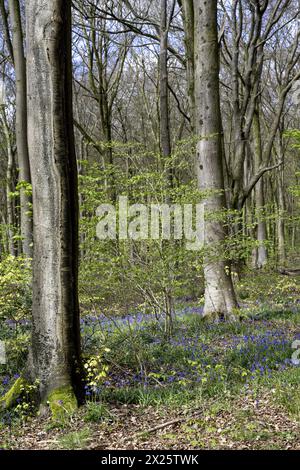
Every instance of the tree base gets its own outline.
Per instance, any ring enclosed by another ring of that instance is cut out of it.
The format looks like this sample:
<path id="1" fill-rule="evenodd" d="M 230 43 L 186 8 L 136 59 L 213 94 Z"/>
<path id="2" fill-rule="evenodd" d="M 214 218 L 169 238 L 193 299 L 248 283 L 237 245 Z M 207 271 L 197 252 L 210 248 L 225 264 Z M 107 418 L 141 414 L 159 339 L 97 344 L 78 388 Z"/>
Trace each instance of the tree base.
<path id="1" fill-rule="evenodd" d="M 61 423 L 78 409 L 78 403 L 74 392 L 72 386 L 62 386 L 62 387 L 55 389 L 49 393 L 46 402 L 50 409 L 52 420 L 56 423 Z M 4 396 L 0 398 L 0 410 L 7 410 L 12 408 L 17 404 L 17 400 L 21 397 L 29 383 L 23 377 L 19 377 L 14 383 Z M 45 403 L 40 406 L 45 409 Z"/>
<path id="2" fill-rule="evenodd" d="M 234 314 L 235 313 L 230 313 L 223 314 L 225 313 L 218 312 L 212 311 L 214 312 L 204 312 L 203 316 L 202 317 L 205 322 L 212 323 L 224 322 L 224 321 L 232 323 L 239 321 L 239 317 L 238 313 Z"/>
<path id="3" fill-rule="evenodd" d="M 72 386 L 63 386 L 50 392 L 47 398 L 47 403 L 50 407 L 51 415 L 53 421 L 58 423 L 62 422 L 71 415 L 78 409 L 78 403 L 74 392 Z"/>

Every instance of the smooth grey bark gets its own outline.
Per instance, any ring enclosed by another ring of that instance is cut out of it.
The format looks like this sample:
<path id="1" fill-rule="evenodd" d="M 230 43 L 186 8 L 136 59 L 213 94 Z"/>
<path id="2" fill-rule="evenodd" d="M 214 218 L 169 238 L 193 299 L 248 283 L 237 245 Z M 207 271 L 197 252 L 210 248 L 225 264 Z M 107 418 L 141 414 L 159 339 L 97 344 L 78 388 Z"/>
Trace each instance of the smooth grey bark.
<path id="1" fill-rule="evenodd" d="M 19 0 L 9 0 L 9 10 L 11 22 L 13 56 L 16 81 L 16 137 L 18 161 L 20 190 L 20 205 L 21 221 L 20 219 L 22 242 L 22 248 L 24 255 L 30 258 L 32 257 L 32 230 L 33 232 L 30 204 L 31 206 L 31 198 L 28 194 L 28 188 L 23 187 L 22 183 L 31 184 L 31 180 L 29 160 L 27 130 L 27 111 L 26 70 L 26 63 L 23 44 L 23 34 Z"/>
<path id="2" fill-rule="evenodd" d="M 257 241 L 258 243 L 256 261 L 256 268 L 261 269 L 266 265 L 268 257 L 267 256 L 266 242 L 267 238 L 267 229 L 266 222 L 264 218 L 265 199 L 264 188 L 264 179 L 262 175 L 255 187 L 255 205 L 257 221 Z M 254 150 L 254 157 L 255 173 L 257 173 L 262 163 L 262 146 L 261 129 L 259 112 L 257 108 L 254 114 L 253 119 L 253 128 Z"/>
<path id="3" fill-rule="evenodd" d="M 160 91 L 159 95 L 160 101 L 160 142 L 161 152 L 165 162 L 171 155 L 171 144 L 170 127 L 169 104 L 168 72 L 168 30 L 169 28 L 167 16 L 167 0 L 161 0 L 161 17 L 160 34 L 161 38 L 160 45 L 159 68 L 160 76 Z M 168 163 L 167 173 L 168 175 L 168 183 L 170 187 L 172 187 L 173 181 L 173 174 L 171 165 Z"/>
<path id="4" fill-rule="evenodd" d="M 195 129 L 195 47 L 194 40 L 195 42 L 194 19 L 194 0 L 177 0 L 182 9 L 185 37 L 186 63 L 187 76 L 188 90 L 187 89 L 188 94 L 190 113 L 190 119 L 192 131 L 193 133 Z"/>
<path id="5" fill-rule="evenodd" d="M 258 182 L 255 189 L 256 203 L 256 208 L 258 216 L 257 235 L 258 246 L 257 263 L 257 268 L 260 269 L 264 267 L 267 263 L 268 259 L 266 246 L 267 234 L 267 229 L 266 224 L 264 219 L 263 221 L 263 215 L 265 203 L 264 188 L 264 182 L 262 177 Z"/>
<path id="6" fill-rule="evenodd" d="M 278 259 L 280 266 L 284 266 L 286 262 L 286 250 L 285 229 L 285 225 L 284 216 L 286 209 L 286 204 L 284 192 L 284 164 L 278 171 L 277 174 L 277 189 L 278 211 L 277 229 L 278 251 Z M 284 155 L 283 136 L 283 128 L 280 129 L 281 132 L 279 138 L 279 158 L 284 162 Z"/>
<path id="7" fill-rule="evenodd" d="M 169 106 L 169 94 L 168 71 L 168 37 L 169 27 L 172 17 L 175 4 L 173 0 L 173 7 L 170 16 L 170 20 L 168 20 L 168 0 L 161 0 L 161 12 L 160 35 L 159 73 L 160 77 L 159 83 L 160 121 L 160 148 L 163 159 L 163 165 L 166 170 L 166 181 L 169 188 L 173 188 L 173 168 L 169 160 L 172 152 L 171 147 L 170 119 Z M 164 289 L 165 303 L 165 333 L 168 338 L 170 338 L 173 327 L 173 301 L 171 291 L 168 287 Z M 167 195 L 167 201 L 171 201 L 169 195 Z"/>
<path id="8" fill-rule="evenodd" d="M 41 0 L 28 0 L 26 4 L 27 29 L 28 123 L 29 151 L 32 175 L 34 236 L 33 278 L 33 319 L 32 344 L 30 355 L 33 377 L 39 379 L 41 400 L 47 398 L 52 391 L 68 388 L 80 398 L 81 390 L 80 333 L 78 295 L 78 199 L 77 168 L 74 143 L 72 108 L 71 31 L 71 0 L 54 0 L 48 3 Z"/>
<path id="9" fill-rule="evenodd" d="M 194 0 L 195 26 L 195 119 L 197 138 L 197 150 L 196 165 L 199 190 L 209 193 L 204 202 L 204 212 L 206 216 L 204 220 L 204 243 L 205 257 L 204 261 L 205 297 L 204 316 L 213 317 L 223 317 L 234 320 L 237 303 L 231 276 L 230 263 L 222 258 L 226 236 L 226 228 L 216 213 L 226 209 L 224 185 L 222 150 L 222 129 L 220 105 L 219 78 L 219 51 L 217 25 L 217 0 L 212 0 L 208 2 L 204 0 Z"/>
<path id="10" fill-rule="evenodd" d="M 278 259 L 280 266 L 284 266 L 286 262 L 285 234 L 285 226 L 284 219 L 285 207 L 285 203 L 283 185 L 283 179 L 284 175 L 282 170 L 279 170 L 277 178 L 278 182 L 278 220 L 277 224 L 278 248 Z"/>

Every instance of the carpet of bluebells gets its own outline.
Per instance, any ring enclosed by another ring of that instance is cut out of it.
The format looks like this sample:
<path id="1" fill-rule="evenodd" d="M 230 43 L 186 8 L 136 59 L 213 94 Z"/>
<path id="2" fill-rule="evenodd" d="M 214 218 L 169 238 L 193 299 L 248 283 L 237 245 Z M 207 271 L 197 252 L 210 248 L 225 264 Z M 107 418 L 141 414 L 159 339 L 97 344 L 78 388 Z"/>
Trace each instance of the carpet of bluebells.
<path id="1" fill-rule="evenodd" d="M 169 341 L 164 337 L 163 318 L 154 320 L 152 315 L 141 314 L 129 315 L 121 318 L 95 317 L 90 316 L 82 319 L 82 329 L 85 353 L 90 355 L 97 354 L 102 349 L 102 362 L 107 363 L 107 373 L 98 383 L 92 382 L 92 386 L 86 384 L 86 396 L 93 397 L 108 392 L 108 395 L 117 397 L 122 396 L 121 391 L 139 388 L 157 390 L 173 387 L 174 391 L 197 389 L 201 388 L 202 393 L 213 394 L 218 390 L 222 391 L 231 387 L 242 386 L 247 387 L 251 386 L 251 382 L 269 378 L 274 374 L 289 368 L 297 367 L 292 361 L 292 342 L 300 338 L 300 328 L 287 329 L 285 323 L 271 319 L 248 319 L 236 324 L 221 323 L 211 324 L 204 323 L 201 317 L 202 307 L 188 307 L 177 311 L 173 337 Z M 298 315 L 299 311 L 290 312 L 291 317 Z"/>
<path id="2" fill-rule="evenodd" d="M 241 322 L 230 324 L 224 322 L 216 323 L 205 323 L 202 318 L 202 308 L 189 306 L 177 310 L 174 321 L 174 332 L 171 338 L 167 339 L 164 334 L 164 319 L 150 314 L 136 313 L 125 316 L 89 315 L 81 319 L 83 350 L 87 373 L 85 391 L 87 399 L 93 400 L 105 396 L 118 400 L 134 401 L 135 395 L 132 391 L 140 390 L 157 391 L 161 393 L 167 389 L 179 394 L 183 391 L 201 390 L 202 394 L 210 395 L 239 387 L 251 387 L 251 383 L 270 378 L 275 374 L 286 369 L 299 367 L 292 362 L 292 342 L 300 338 L 299 309 L 294 309 L 284 313 L 289 322 L 282 321 L 279 312 L 258 317 L 247 317 Z M 2 366 L 1 393 L 3 394 L 17 377 L 26 358 L 26 353 L 29 336 L 30 324 L 27 320 L 17 323 L 10 321 L 6 323 L 6 336 L 11 338 L 13 344 L 20 343 L 8 353 L 13 356 L 8 366 Z"/>
<path id="3" fill-rule="evenodd" d="M 30 390 L 26 390 L 15 408 L 0 412 L 0 448 L 47 449 L 52 445 L 56 448 L 85 448 L 91 445 L 102 448 L 119 448 L 121 440 L 123 448 L 169 448 L 169 444 L 177 448 L 262 448 L 300 448 L 299 434 L 300 404 L 300 365 L 295 362 L 294 342 L 300 339 L 300 289 L 298 279 L 262 273 L 250 274 L 237 285 L 241 309 L 241 321 L 211 323 L 203 321 L 203 307 L 192 303 L 191 299 L 179 300 L 174 314 L 173 335 L 166 337 L 164 316 L 137 311 L 125 315 L 112 306 L 108 309 L 93 304 L 97 314 L 91 315 L 82 303 L 81 333 L 85 384 L 86 404 L 59 429 L 55 429 L 49 419 L 41 420 L 36 414 Z M 8 304 L 1 320 L 0 339 L 5 341 L 7 358 L 6 364 L 0 364 L 0 397 L 10 388 L 25 366 L 30 342 L 30 310 L 22 305 L 18 313 Z M 134 434 L 146 431 L 153 424 L 193 415 L 195 409 L 201 412 L 201 417 L 169 431 L 162 437 L 157 433 L 144 442 Z"/>

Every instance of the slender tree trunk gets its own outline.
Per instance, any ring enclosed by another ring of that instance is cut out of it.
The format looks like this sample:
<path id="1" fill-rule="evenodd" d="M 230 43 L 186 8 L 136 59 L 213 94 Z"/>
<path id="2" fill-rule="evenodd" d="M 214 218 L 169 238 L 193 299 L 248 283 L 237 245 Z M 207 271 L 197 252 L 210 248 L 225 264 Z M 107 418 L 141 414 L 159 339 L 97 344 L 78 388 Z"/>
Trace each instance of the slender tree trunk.
<path id="1" fill-rule="evenodd" d="M 286 261 L 285 238 L 285 228 L 284 219 L 283 215 L 285 210 L 285 205 L 283 188 L 282 183 L 282 176 L 281 171 L 278 177 L 278 191 L 278 229 L 277 227 L 278 233 L 278 253 L 279 265 L 284 266 Z"/>
<path id="2" fill-rule="evenodd" d="M 26 64 L 23 43 L 23 37 L 20 8 L 19 0 L 9 0 L 9 4 L 12 30 L 12 37 L 13 55 L 15 68 L 16 84 L 16 136 L 19 171 L 20 195 L 21 227 L 22 245 L 23 253 L 28 257 L 32 257 L 32 219 L 30 209 L 31 198 L 28 194 L 28 188 L 22 186 L 22 183 L 31 184 L 31 180 L 29 160 L 27 130 L 27 117 Z"/>
<path id="3" fill-rule="evenodd" d="M 160 82 L 159 91 L 159 99 L 160 105 L 159 109 L 160 113 L 159 119 L 160 123 L 160 148 L 163 159 L 163 166 L 166 173 L 166 183 L 169 188 L 173 188 L 173 168 L 170 160 L 172 151 L 171 146 L 170 121 L 169 100 L 168 66 L 168 36 L 169 30 L 168 13 L 168 0 L 161 0 L 161 12 L 160 35 L 159 75 Z M 165 289 L 165 303 L 166 307 L 165 320 L 165 333 L 168 339 L 170 338 L 173 328 L 173 302 L 171 289 Z M 170 194 L 168 193 L 166 198 L 166 202 L 171 202 Z M 163 249 L 164 244 L 162 244 Z"/>
<path id="4" fill-rule="evenodd" d="M 227 236 L 225 226 L 214 213 L 224 210 L 226 206 L 223 175 L 221 123 L 219 84 L 219 52 L 217 26 L 217 0 L 194 0 L 195 24 L 195 120 L 198 139 L 197 148 L 197 159 L 196 164 L 200 191 L 209 191 L 210 194 L 205 201 L 205 215 L 211 214 L 209 218 L 204 219 L 205 258 L 204 263 L 205 289 L 205 297 L 204 316 L 235 318 L 234 314 L 237 304 L 231 276 L 230 264 L 222 258 L 223 244 Z"/>
<path id="5" fill-rule="evenodd" d="M 282 167 L 278 169 L 277 176 L 277 203 L 278 211 L 277 230 L 278 252 L 278 261 L 280 266 L 284 266 L 286 262 L 286 244 L 285 223 L 284 216 L 285 218 L 286 204 L 284 192 L 284 172 L 285 168 L 283 163 Z M 280 127 L 279 138 L 279 146 L 278 150 L 279 154 L 279 159 L 284 162 L 285 155 L 283 141 L 284 119 Z"/>
<path id="6" fill-rule="evenodd" d="M 161 0 L 161 19 L 160 38 L 161 36 L 160 47 L 159 67 L 160 75 L 160 140 L 161 152 L 165 162 L 167 160 L 171 157 L 171 143 L 170 128 L 169 105 L 168 73 L 168 37 L 167 4 L 167 0 Z M 167 167 L 168 183 L 170 187 L 172 187 L 173 181 L 173 174 L 170 162 L 167 162 Z"/>
<path id="7" fill-rule="evenodd" d="M 6 182 L 6 199 L 7 219 L 8 231 L 7 229 L 8 240 L 8 244 L 9 254 L 16 257 L 16 248 L 15 243 L 13 238 L 14 232 L 13 228 L 15 224 L 14 213 L 14 207 L 13 200 L 10 194 L 15 190 L 13 183 L 14 165 L 14 161 L 11 137 L 8 125 L 6 120 L 5 111 L 3 111 L 1 118 L 1 122 L 3 126 L 6 143 L 8 160 L 7 159 Z"/>
<path id="8" fill-rule="evenodd" d="M 187 75 L 188 91 L 188 95 L 190 112 L 191 126 L 193 134 L 195 130 L 195 33 L 194 28 L 195 24 L 194 11 L 194 0 L 180 0 L 179 3 L 182 7 L 183 20 L 184 24 L 185 36 L 186 62 Z"/>
<path id="9" fill-rule="evenodd" d="M 280 265 L 284 267 L 286 260 L 285 237 L 285 228 L 284 217 L 285 209 L 284 186 L 284 175 L 283 168 L 278 170 L 277 180 L 278 196 L 278 217 L 277 226 L 278 248 L 278 260 Z"/>
<path id="10" fill-rule="evenodd" d="M 292 251 L 295 252 L 295 249 L 297 237 L 297 230 L 295 226 L 293 226 L 292 231 L 291 237 L 291 241 Z"/>
<path id="11" fill-rule="evenodd" d="M 261 177 L 257 183 L 255 189 L 255 203 L 257 222 L 257 237 L 258 245 L 257 249 L 256 266 L 259 269 L 263 268 L 267 262 L 267 251 L 266 247 L 267 233 L 266 221 L 264 219 L 265 202 L 264 185 L 264 177 Z M 261 129 L 260 124 L 259 113 L 257 109 L 253 117 L 253 127 L 254 149 L 255 169 L 257 173 L 262 163 L 262 150 Z"/>
<path id="12" fill-rule="evenodd" d="M 42 0 L 28 0 L 26 4 L 28 53 L 27 58 L 28 86 L 28 110 L 30 162 L 32 173 L 34 220 L 33 304 L 33 321 L 32 344 L 30 357 L 33 377 L 39 379 L 41 399 L 58 396 L 64 401 L 63 390 L 67 398 L 75 395 L 81 397 L 80 333 L 78 295 L 78 198 L 77 169 L 74 142 L 72 111 L 71 29 L 71 0 L 54 0 L 46 3 Z"/>
<path id="13" fill-rule="evenodd" d="M 258 182 L 255 189 L 256 207 L 257 214 L 258 218 L 257 233 L 258 249 L 257 264 L 257 268 L 260 269 L 264 267 L 267 263 L 268 258 L 267 253 L 266 245 L 267 235 L 267 230 L 266 223 L 264 219 L 264 208 L 265 204 L 264 187 L 264 178 L 262 177 Z"/>
<path id="14" fill-rule="evenodd" d="M 8 233 L 8 242 L 9 252 L 11 256 L 16 256 L 16 249 L 13 236 L 14 236 L 14 209 L 11 194 L 10 194 L 13 190 L 13 155 L 11 145 L 12 144 L 8 143 L 8 155 L 7 178 L 7 187 L 6 185 L 7 193 L 7 211 Z"/>

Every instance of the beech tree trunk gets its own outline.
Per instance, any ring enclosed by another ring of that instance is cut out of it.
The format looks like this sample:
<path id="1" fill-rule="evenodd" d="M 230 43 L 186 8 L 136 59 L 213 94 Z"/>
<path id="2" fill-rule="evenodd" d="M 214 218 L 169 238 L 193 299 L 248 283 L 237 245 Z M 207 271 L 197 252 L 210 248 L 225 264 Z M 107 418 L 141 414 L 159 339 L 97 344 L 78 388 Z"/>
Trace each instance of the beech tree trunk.
<path id="1" fill-rule="evenodd" d="M 220 106 L 219 79 L 219 52 L 217 26 L 217 0 L 194 0 L 195 26 L 195 121 L 198 140 L 196 163 L 199 189 L 210 193 L 204 202 L 205 208 L 204 213 L 210 217 L 205 217 L 204 223 L 205 256 L 204 265 L 205 287 L 205 297 L 204 316 L 223 317 L 231 319 L 235 318 L 234 314 L 237 304 L 231 276 L 230 263 L 223 259 L 223 250 L 222 246 L 226 237 L 226 228 L 215 213 L 226 209 L 222 156 L 222 130 Z"/>
<path id="2" fill-rule="evenodd" d="M 263 220 L 264 215 L 263 215 L 265 203 L 264 188 L 264 181 L 262 177 L 258 182 L 255 189 L 256 207 L 257 212 L 258 216 L 257 235 L 258 246 L 257 251 L 258 249 L 257 260 L 257 268 L 260 269 L 264 267 L 267 263 L 268 258 L 267 253 L 266 245 L 267 235 L 267 229 L 265 220 Z"/>
<path id="3" fill-rule="evenodd" d="M 278 218 L 277 225 L 278 247 L 278 259 L 280 266 L 284 266 L 286 262 L 285 234 L 285 227 L 284 216 L 286 208 L 285 206 L 284 189 L 284 176 L 283 169 L 279 169 L 277 177 L 278 199 Z"/>
<path id="4" fill-rule="evenodd" d="M 74 142 L 72 111 L 71 29 L 71 0 L 54 0 L 48 3 L 41 0 L 28 0 L 26 4 L 27 26 L 28 122 L 29 152 L 32 175 L 34 218 L 33 303 L 33 322 L 32 345 L 30 356 L 33 377 L 39 379 L 41 400 L 45 400 L 55 391 L 66 390 L 80 398 L 81 394 L 80 332 L 78 298 L 78 203 L 77 170 Z"/>
<path id="5" fill-rule="evenodd" d="M 31 180 L 28 148 L 27 125 L 27 96 L 26 63 L 23 42 L 23 34 L 19 0 L 9 0 L 9 8 L 12 30 L 12 39 L 13 59 L 15 68 L 16 86 L 16 137 L 19 172 L 19 183 L 21 183 L 20 192 L 20 204 L 22 247 L 23 253 L 28 257 L 32 258 L 32 221 L 30 203 L 31 205 L 31 198 L 28 194 L 28 188 L 22 186 L 22 183 L 31 184 Z"/>
<path id="6" fill-rule="evenodd" d="M 257 183 L 255 189 L 255 203 L 257 222 L 257 239 L 258 243 L 256 261 L 256 268 L 261 269 L 266 265 L 267 261 L 267 251 L 266 247 L 267 233 L 267 229 L 266 222 L 264 219 L 265 195 L 264 192 L 264 177 L 262 176 Z M 253 121 L 253 128 L 255 163 L 255 172 L 258 172 L 260 167 L 262 164 L 262 147 L 261 130 L 259 113 L 258 109 L 254 114 Z"/>
<path id="7" fill-rule="evenodd" d="M 191 127 L 193 134 L 195 129 L 195 48 L 194 44 L 195 38 L 195 33 L 194 28 L 195 24 L 194 19 L 194 0 L 178 0 L 182 10 L 185 34 L 186 63 L 187 75 L 187 80 L 188 88 L 187 92 L 188 94 L 190 113 Z"/>
<path id="8" fill-rule="evenodd" d="M 165 160 L 171 157 L 170 117 L 169 119 L 169 100 L 168 77 L 168 32 L 167 7 L 167 0 L 161 0 L 161 6 L 160 49 L 159 67 L 160 75 L 160 141 L 161 153 Z M 168 183 L 170 187 L 172 187 L 173 181 L 173 176 L 172 167 L 168 161 L 167 166 Z"/>

